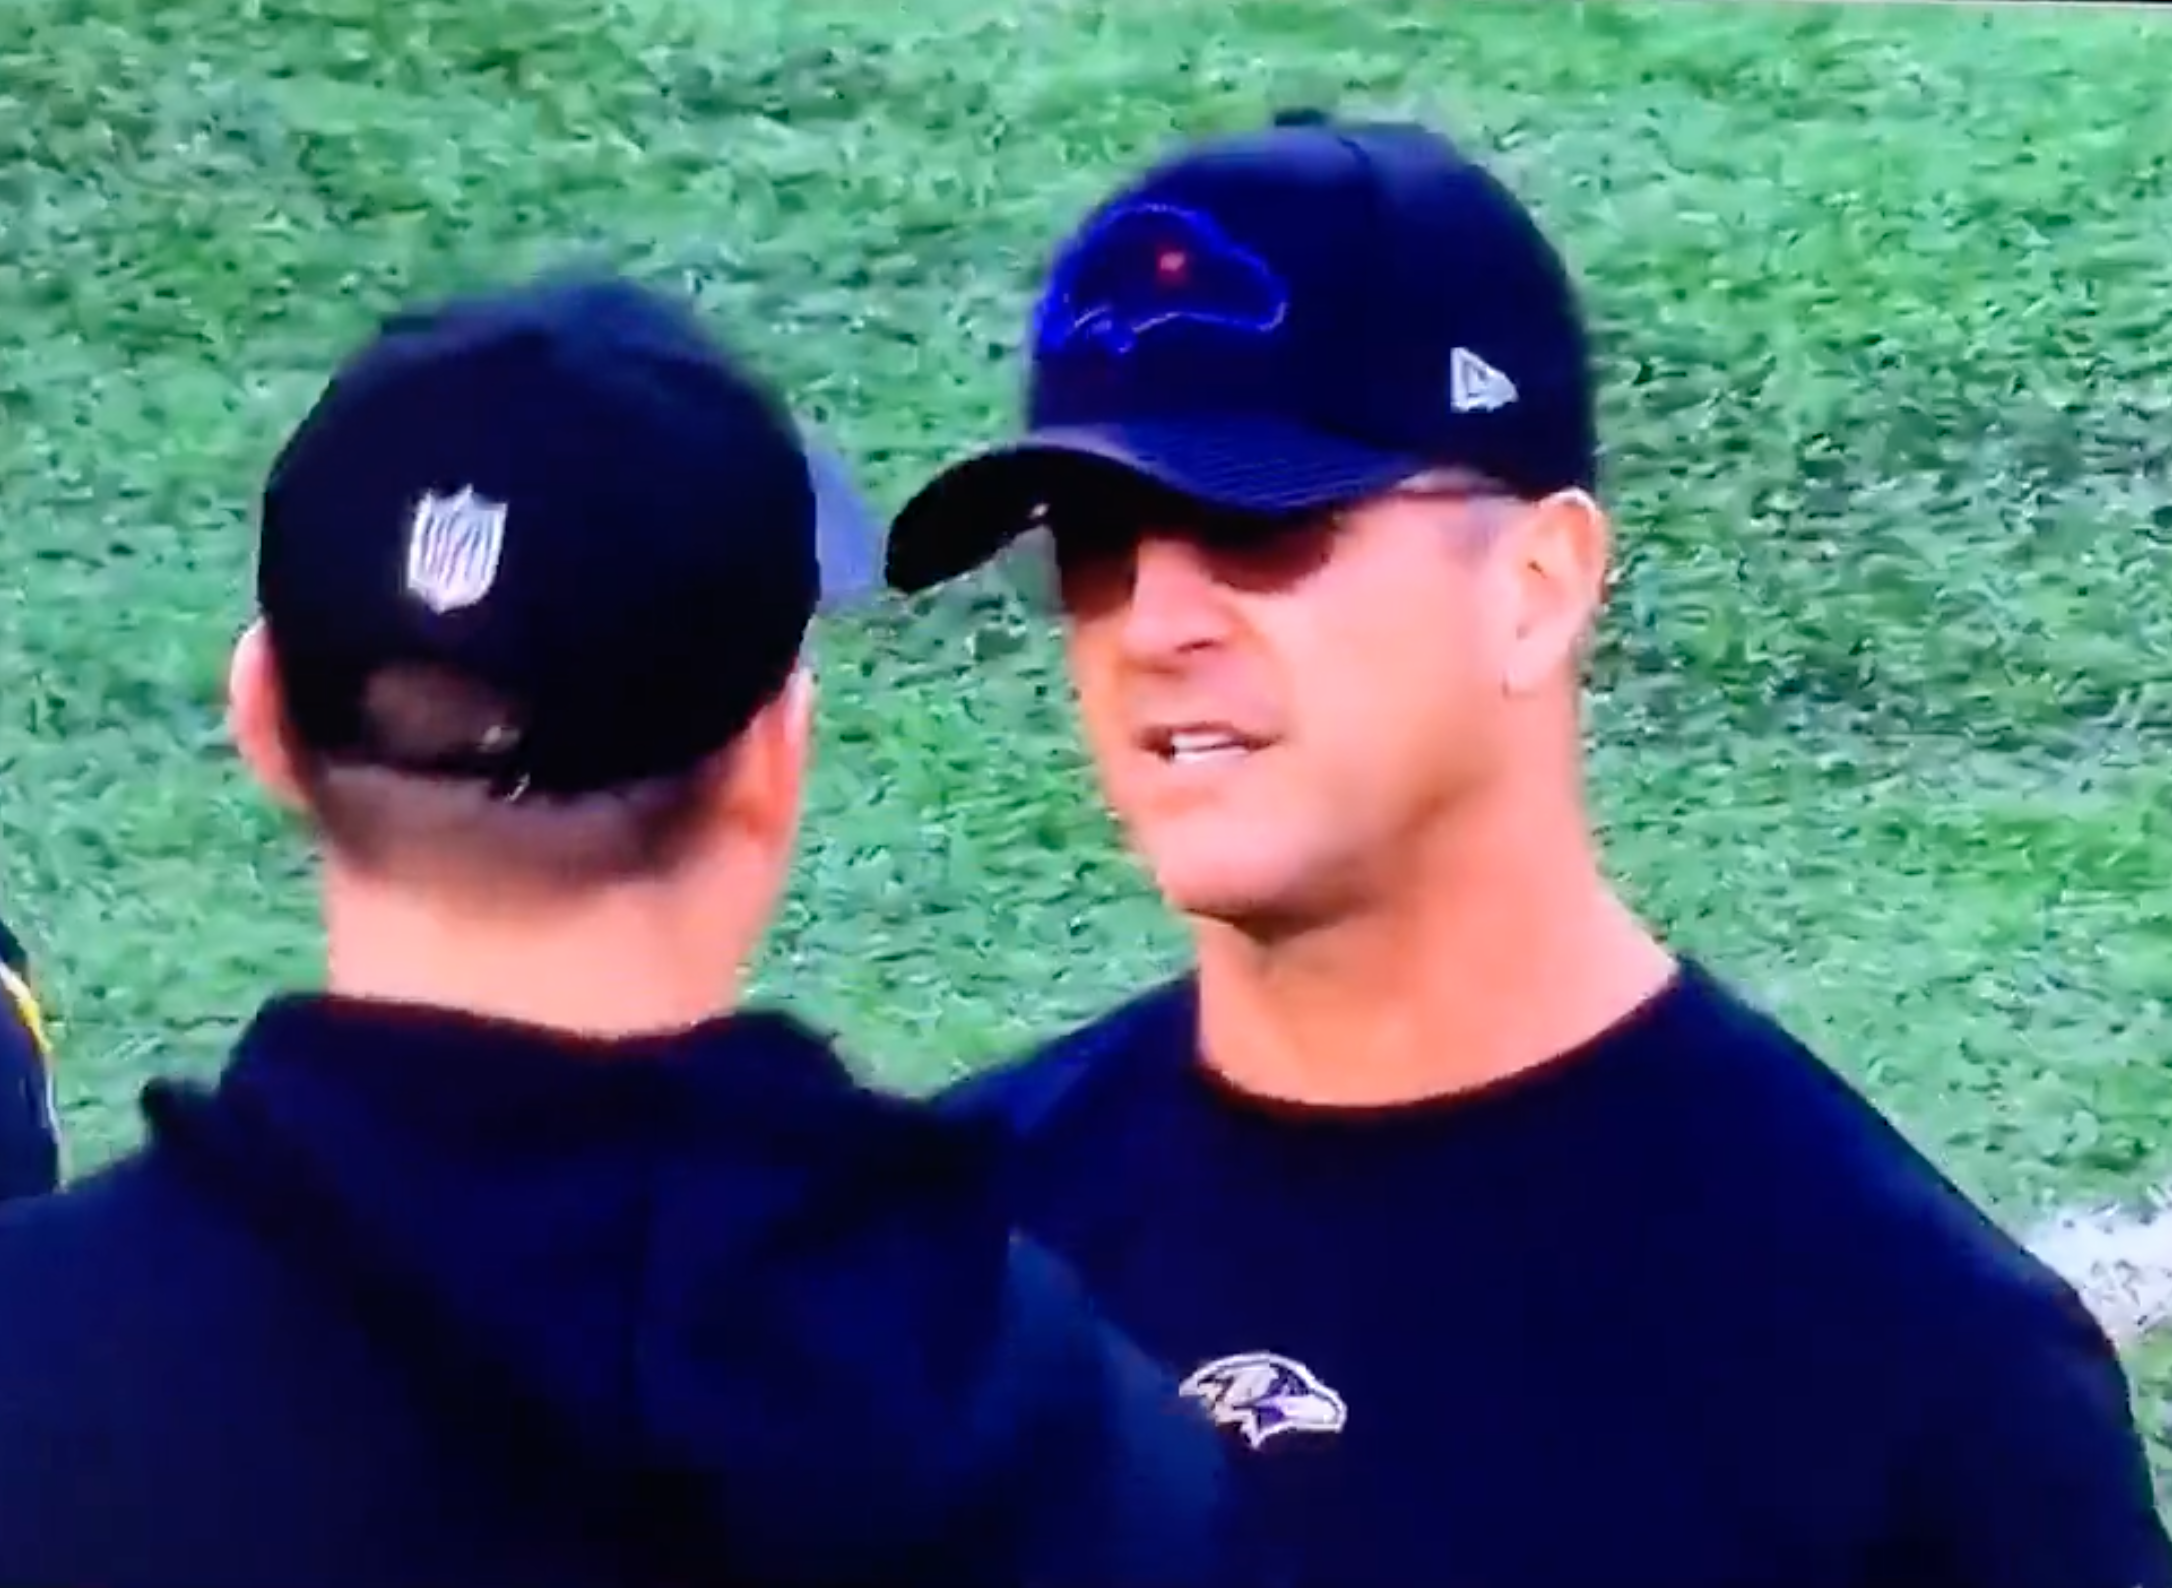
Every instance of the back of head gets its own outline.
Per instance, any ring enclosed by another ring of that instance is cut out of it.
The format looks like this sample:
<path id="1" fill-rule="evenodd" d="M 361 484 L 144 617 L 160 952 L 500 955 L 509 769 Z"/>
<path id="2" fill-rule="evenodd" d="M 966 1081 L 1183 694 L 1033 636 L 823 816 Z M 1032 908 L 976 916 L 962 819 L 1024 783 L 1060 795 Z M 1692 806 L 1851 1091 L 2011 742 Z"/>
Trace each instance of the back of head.
<path id="1" fill-rule="evenodd" d="M 758 894 L 781 885 L 796 822 L 807 711 L 799 658 L 817 607 L 873 580 L 870 522 L 827 461 L 813 456 L 780 400 L 711 338 L 688 307 L 620 278 L 565 276 L 398 313 L 343 365 L 279 454 L 263 492 L 257 590 L 261 619 L 238 648 L 231 687 L 237 738 L 260 778 L 307 816 L 331 878 L 506 913 L 627 884 L 729 886 Z"/>

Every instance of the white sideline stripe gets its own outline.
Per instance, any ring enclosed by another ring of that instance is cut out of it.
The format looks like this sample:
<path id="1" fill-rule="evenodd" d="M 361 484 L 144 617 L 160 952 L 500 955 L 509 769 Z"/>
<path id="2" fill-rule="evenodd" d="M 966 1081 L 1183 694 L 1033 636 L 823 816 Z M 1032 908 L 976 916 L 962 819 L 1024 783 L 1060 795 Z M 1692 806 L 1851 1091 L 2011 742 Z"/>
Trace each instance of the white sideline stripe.
<path id="1" fill-rule="evenodd" d="M 2069 1210 L 2052 1216 L 2028 1238 L 2030 1249 L 2076 1288 L 2117 1343 L 2124 1346 L 2172 1321 L 2172 1185 L 2154 1190 L 2142 1212 L 2125 1212 L 2110 1208 Z"/>

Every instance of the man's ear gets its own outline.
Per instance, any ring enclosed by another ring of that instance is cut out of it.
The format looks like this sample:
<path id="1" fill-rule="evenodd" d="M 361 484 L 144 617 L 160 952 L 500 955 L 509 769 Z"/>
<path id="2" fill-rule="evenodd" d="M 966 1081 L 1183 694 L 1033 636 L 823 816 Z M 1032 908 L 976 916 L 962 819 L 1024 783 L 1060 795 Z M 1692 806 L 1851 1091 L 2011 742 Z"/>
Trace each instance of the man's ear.
<path id="1" fill-rule="evenodd" d="M 1606 596 L 1612 535 L 1605 511 L 1589 493 L 1571 489 L 1548 497 L 1530 507 L 1505 550 L 1516 595 L 1516 620 L 1501 680 L 1510 693 L 1525 694 L 1576 668 Z"/>
<path id="2" fill-rule="evenodd" d="M 284 701 L 265 624 L 257 618 L 244 630 L 233 649 L 228 672 L 227 728 L 237 751 L 259 785 L 280 805 L 299 810 L 306 804 L 287 734 Z"/>
<path id="3" fill-rule="evenodd" d="M 804 664 L 796 668 L 779 693 L 752 718 L 724 759 L 722 795 L 727 819 L 741 831 L 766 844 L 789 846 L 796 837 L 804 796 L 807 767 L 811 755 L 815 691 L 811 672 Z"/>

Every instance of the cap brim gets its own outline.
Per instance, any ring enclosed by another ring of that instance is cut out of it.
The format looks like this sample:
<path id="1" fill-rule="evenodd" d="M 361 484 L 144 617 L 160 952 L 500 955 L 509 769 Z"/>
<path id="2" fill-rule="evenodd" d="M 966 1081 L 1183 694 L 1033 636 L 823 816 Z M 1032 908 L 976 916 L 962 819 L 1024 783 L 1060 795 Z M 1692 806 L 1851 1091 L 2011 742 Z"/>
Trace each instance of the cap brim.
<path id="1" fill-rule="evenodd" d="M 820 574 L 820 611 L 835 611 L 864 605 L 883 589 L 885 523 L 861 491 L 849 467 L 838 453 L 807 437 L 806 454 L 816 499 L 817 554 Z"/>
<path id="2" fill-rule="evenodd" d="M 1235 417 L 1151 420 L 1114 425 L 1045 428 L 955 464 L 924 486 L 891 522 L 884 571 L 890 586 L 913 593 L 961 576 L 992 559 L 1068 491 L 1084 491 L 1113 473 L 1222 512 L 1282 517 L 1338 506 L 1389 490 L 1424 467 L 1422 460 L 1356 444 L 1271 418 Z"/>

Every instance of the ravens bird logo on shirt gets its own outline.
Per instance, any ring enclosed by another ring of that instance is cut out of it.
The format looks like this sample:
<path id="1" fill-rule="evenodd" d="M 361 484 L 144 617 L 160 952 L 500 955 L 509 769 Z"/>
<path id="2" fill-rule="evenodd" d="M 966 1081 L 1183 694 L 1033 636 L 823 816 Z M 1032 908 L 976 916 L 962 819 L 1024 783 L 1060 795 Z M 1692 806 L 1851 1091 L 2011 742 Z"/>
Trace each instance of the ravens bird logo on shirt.
<path id="1" fill-rule="evenodd" d="M 1277 1435 L 1293 1431 L 1335 1432 L 1343 1428 L 1347 1414 L 1343 1399 L 1300 1362 L 1269 1352 L 1247 1352 L 1220 1358 L 1200 1366 L 1181 1383 L 1182 1392 L 1202 1404 L 1216 1423 L 1235 1427 L 1255 1450 Z"/>

